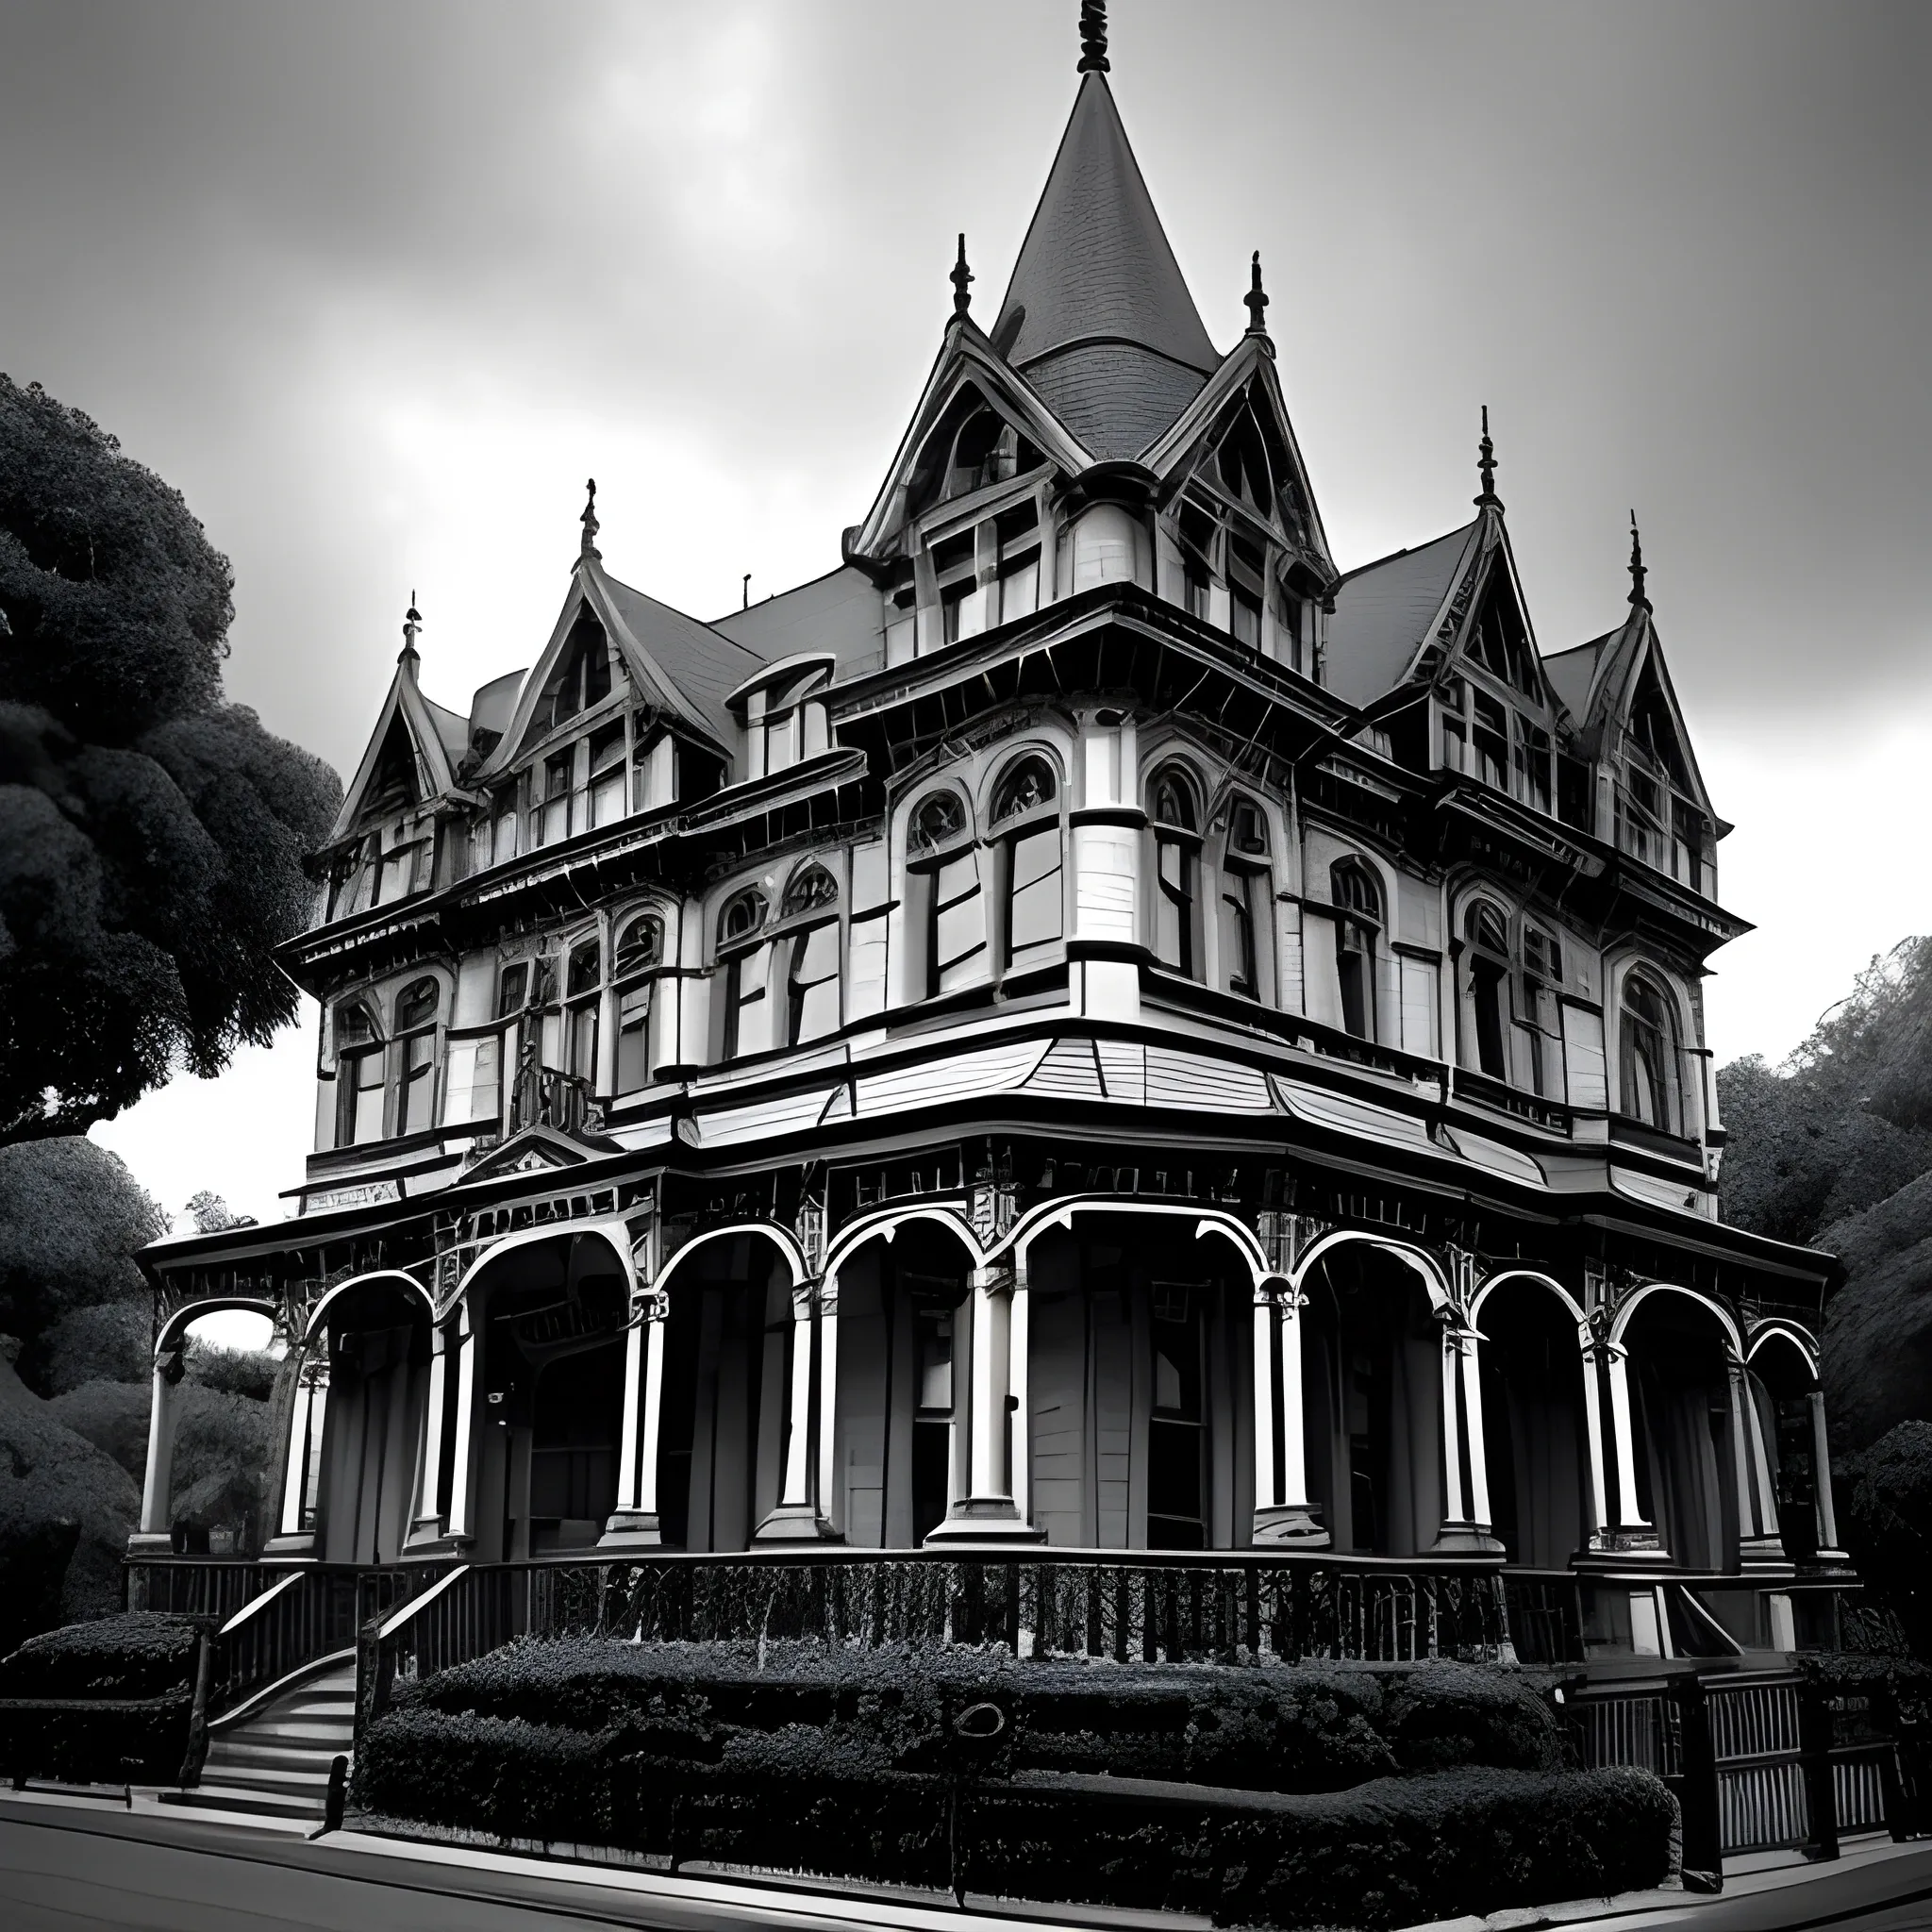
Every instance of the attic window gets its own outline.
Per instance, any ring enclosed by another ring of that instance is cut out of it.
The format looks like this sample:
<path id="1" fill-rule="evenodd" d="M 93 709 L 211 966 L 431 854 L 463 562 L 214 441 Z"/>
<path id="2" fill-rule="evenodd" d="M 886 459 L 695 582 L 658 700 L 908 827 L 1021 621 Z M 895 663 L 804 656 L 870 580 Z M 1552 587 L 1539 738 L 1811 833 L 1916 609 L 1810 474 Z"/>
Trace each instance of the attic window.
<path id="1" fill-rule="evenodd" d="M 539 715 L 545 726 L 552 729 L 608 696 L 612 684 L 609 652 L 604 629 L 587 613 L 580 615 L 572 632 L 569 647 L 543 695 Z"/>

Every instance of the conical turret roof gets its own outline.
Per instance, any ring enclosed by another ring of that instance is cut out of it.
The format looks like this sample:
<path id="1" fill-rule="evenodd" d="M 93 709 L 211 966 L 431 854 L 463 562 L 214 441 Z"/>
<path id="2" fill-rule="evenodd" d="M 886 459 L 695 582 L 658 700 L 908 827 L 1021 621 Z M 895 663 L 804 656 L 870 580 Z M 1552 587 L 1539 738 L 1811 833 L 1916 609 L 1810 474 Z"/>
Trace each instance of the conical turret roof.
<path id="1" fill-rule="evenodd" d="M 1083 442 L 1101 457 L 1133 456 L 1176 417 L 1219 362 L 1148 192 L 1104 74 L 1088 70 L 1001 307 L 991 339 Z"/>

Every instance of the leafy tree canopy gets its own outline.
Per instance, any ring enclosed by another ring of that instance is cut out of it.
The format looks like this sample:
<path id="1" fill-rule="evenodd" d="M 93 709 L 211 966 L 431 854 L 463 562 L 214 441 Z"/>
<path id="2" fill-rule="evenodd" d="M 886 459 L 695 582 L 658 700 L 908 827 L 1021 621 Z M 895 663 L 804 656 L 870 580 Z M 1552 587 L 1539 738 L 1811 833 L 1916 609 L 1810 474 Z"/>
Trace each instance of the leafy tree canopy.
<path id="1" fill-rule="evenodd" d="M 22 1374 L 35 1387 L 45 1382 L 44 1348 L 51 1330 L 66 1317 L 112 1304 L 138 1307 L 144 1326 L 149 1296 L 134 1254 L 169 1228 L 167 1214 L 138 1184 L 119 1158 L 82 1137 L 0 1144 L 0 1331 L 23 1341 Z"/>
<path id="2" fill-rule="evenodd" d="M 1842 1218 L 1869 1208 L 1932 1169 L 1932 941 L 1914 938 L 1870 964 L 1847 998 L 1826 1013 L 1781 1069 L 1754 1055 L 1719 1070 L 1716 1085 L 1728 1136 L 1720 1180 L 1724 1216 L 1738 1224 L 1789 1241 L 1811 1241 Z"/>
<path id="3" fill-rule="evenodd" d="M 233 575 L 179 496 L 85 415 L 0 375 L 0 1141 L 80 1132 L 163 1083 L 177 1065 L 212 1076 L 242 1041 L 265 1042 L 296 1014 L 296 992 L 272 963 L 272 948 L 304 924 L 312 893 L 304 859 L 324 840 L 341 798 L 340 778 L 321 760 L 263 730 L 254 711 L 224 702 L 221 678 Z"/>

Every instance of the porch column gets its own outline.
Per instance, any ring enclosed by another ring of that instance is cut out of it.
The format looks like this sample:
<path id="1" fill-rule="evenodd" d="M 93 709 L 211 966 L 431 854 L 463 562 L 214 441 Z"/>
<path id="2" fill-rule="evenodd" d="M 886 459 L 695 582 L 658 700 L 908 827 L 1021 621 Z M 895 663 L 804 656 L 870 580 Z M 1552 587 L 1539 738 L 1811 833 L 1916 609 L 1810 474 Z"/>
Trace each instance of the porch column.
<path id="1" fill-rule="evenodd" d="M 647 1291 L 635 1298 L 625 1341 L 625 1380 L 620 1436 L 620 1457 L 616 1507 L 600 1540 L 600 1547 L 655 1547 L 662 1543 L 657 1502 L 657 1468 L 661 1403 L 666 1298 Z"/>
<path id="2" fill-rule="evenodd" d="M 442 1325 L 431 1325 L 431 1359 L 417 1491 L 408 1539 L 411 1544 L 433 1541 L 442 1532 L 438 1500 L 441 1487 L 448 1359 L 448 1332 Z"/>
<path id="3" fill-rule="evenodd" d="M 1849 1561 L 1838 1541 L 1824 1402 L 1822 1389 L 1808 1391 L 1807 1402 L 1811 1430 L 1814 1480 L 1814 1507 L 1819 1560 L 1832 1562 Z"/>
<path id="4" fill-rule="evenodd" d="M 834 1506 L 837 1492 L 836 1430 L 838 1405 L 839 1287 L 835 1276 L 822 1281 L 817 1295 L 818 1368 L 816 1453 L 811 1492 L 822 1520 L 836 1528 Z"/>
<path id="5" fill-rule="evenodd" d="M 172 1548 L 171 1500 L 176 1406 L 174 1391 L 183 1375 L 184 1344 L 177 1342 L 159 1354 L 152 1366 L 150 1423 L 139 1528 L 129 1540 L 129 1552 L 164 1552 Z"/>
<path id="6" fill-rule="evenodd" d="M 1770 1492 L 1768 1460 L 1762 1444 L 1756 1406 L 1748 1386 L 1746 1363 L 1726 1344 L 1725 1360 L 1730 1428 L 1732 1438 L 1740 1571 L 1790 1570 L 1779 1533 L 1774 1498 Z"/>
<path id="7" fill-rule="evenodd" d="M 1307 1493 L 1300 1312 L 1307 1298 L 1278 1275 L 1257 1283 L 1253 1307 L 1255 1504 L 1252 1538 L 1255 1544 L 1325 1547 L 1330 1539 Z M 1280 1417 L 1277 1469 L 1276 1416 L 1277 1397 Z"/>
<path id="8" fill-rule="evenodd" d="M 1670 1560 L 1657 1531 L 1641 1515 L 1637 1493 L 1634 1440 L 1628 1382 L 1628 1351 L 1622 1344 L 1605 1341 L 1592 1342 L 1585 1388 L 1595 1418 L 1596 1450 L 1600 1457 L 1606 1441 L 1599 1403 L 1607 1398 L 1609 1414 L 1607 1443 L 1616 1464 L 1615 1501 L 1609 1504 L 1607 1478 L 1604 1479 L 1604 1507 L 1614 1512 L 1592 1540 L 1591 1554 L 1596 1559 L 1613 1558 L 1619 1566 L 1635 1561 L 1649 1563 Z M 1604 1392 L 1600 1397 L 1594 1383 L 1600 1370 Z"/>
<path id="9" fill-rule="evenodd" d="M 307 1519 L 310 1470 L 321 1452 L 327 1403 L 328 1371 L 326 1357 L 319 1354 L 304 1361 L 298 1373 L 290 1423 L 279 1532 L 264 1548 L 264 1556 L 306 1556 L 314 1554 L 320 1524 Z"/>
<path id="10" fill-rule="evenodd" d="M 445 1537 L 450 1543 L 474 1541 L 472 1519 L 476 1452 L 474 1432 L 478 1340 L 470 1305 L 465 1301 L 458 1314 L 458 1383 L 457 1412 L 452 1444 L 451 1500 Z"/>
<path id="11" fill-rule="evenodd" d="M 1582 1324 L 1578 1335 L 1584 1392 L 1591 1519 L 1586 1529 L 1586 1546 L 1596 1547 L 1608 1530 L 1610 1522 L 1607 1500 L 1607 1473 L 1608 1459 L 1606 1449 L 1599 1353 L 1587 1324 Z"/>
<path id="12" fill-rule="evenodd" d="M 818 1379 L 815 1341 L 817 1294 L 811 1282 L 795 1284 L 791 1293 L 792 1329 L 787 1435 L 779 1503 L 757 1527 L 754 1542 L 837 1541 L 837 1533 L 822 1514 L 813 1493 L 813 1444 L 814 1386 Z"/>
<path id="13" fill-rule="evenodd" d="M 1476 1332 L 1461 1324 L 1453 1306 L 1441 1310 L 1441 1442 L 1445 1516 L 1431 1552 L 1499 1553 L 1501 1546 L 1490 1528 L 1486 1461 L 1481 1437 L 1482 1414 L 1477 1380 Z"/>
<path id="14" fill-rule="evenodd" d="M 1024 1409 L 1026 1377 L 1024 1363 L 1014 1371 L 1014 1348 L 1027 1345 L 1027 1321 L 1024 1304 L 1024 1256 L 1015 1269 L 976 1269 L 972 1275 L 969 1494 L 951 1503 L 947 1517 L 929 1533 L 927 1541 L 1029 1541 L 1042 1540 L 1042 1534 L 1028 1522 L 1014 1495 L 1014 1464 L 1024 1467 L 1027 1454 L 1022 1439 L 1030 1422 Z M 1012 1417 L 1011 1399 L 1017 1394 L 1024 1407 Z"/>

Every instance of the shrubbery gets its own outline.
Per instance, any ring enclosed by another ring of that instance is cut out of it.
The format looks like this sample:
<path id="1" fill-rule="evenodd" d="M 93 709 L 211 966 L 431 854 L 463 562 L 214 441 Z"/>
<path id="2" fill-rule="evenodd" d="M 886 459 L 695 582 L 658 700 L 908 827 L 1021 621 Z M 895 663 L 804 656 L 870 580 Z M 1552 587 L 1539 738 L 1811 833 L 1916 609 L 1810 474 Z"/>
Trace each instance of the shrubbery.
<path id="1" fill-rule="evenodd" d="M 152 1613 L 128 1613 L 36 1635 L 0 1662 L 0 1769 L 12 1775 L 37 1775 L 70 1782 L 169 1782 L 177 1775 L 186 1749 L 199 1623 L 190 1618 Z"/>
<path id="2" fill-rule="evenodd" d="M 410 1686 L 365 1735 L 358 1756 L 356 1800 L 367 1811 L 513 1839 L 610 1844 L 682 1859 L 752 1864 L 1047 1899 L 1184 1907 L 1246 1923 L 1379 1924 L 1649 1885 L 1664 1876 L 1674 1808 L 1662 1787 L 1642 1774 L 1563 1773 L 1556 1726 L 1531 1684 L 1512 1673 L 1445 1664 L 1392 1673 L 1340 1666 L 1260 1669 L 1014 1660 L 1003 1652 L 835 1651 L 816 1645 L 629 1645 L 584 1640 L 520 1644 Z"/>

